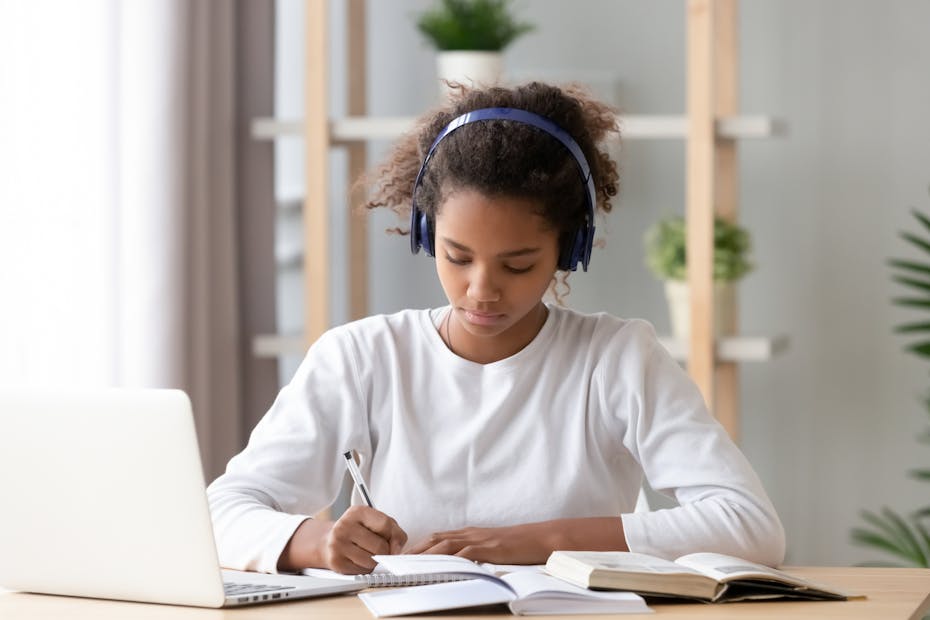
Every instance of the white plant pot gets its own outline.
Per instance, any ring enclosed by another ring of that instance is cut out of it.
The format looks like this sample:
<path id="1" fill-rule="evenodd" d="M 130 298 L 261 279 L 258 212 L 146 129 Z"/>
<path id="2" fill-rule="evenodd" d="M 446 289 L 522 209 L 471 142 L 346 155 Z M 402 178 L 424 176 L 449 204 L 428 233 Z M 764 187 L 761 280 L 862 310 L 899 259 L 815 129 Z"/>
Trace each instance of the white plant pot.
<path id="1" fill-rule="evenodd" d="M 500 52 L 471 51 L 440 51 L 437 56 L 437 68 L 440 95 L 443 99 L 448 96 L 449 90 L 444 81 L 457 82 L 469 87 L 494 85 L 499 82 L 502 74 L 502 56 Z"/>
<path id="2" fill-rule="evenodd" d="M 687 339 L 690 334 L 690 297 L 688 283 L 681 281 L 666 280 L 665 285 L 665 291 L 669 309 L 673 336 L 678 339 Z M 714 282 L 714 297 L 715 301 L 714 322 L 715 336 L 732 335 L 729 328 L 733 317 L 735 306 L 735 285 L 731 282 Z"/>

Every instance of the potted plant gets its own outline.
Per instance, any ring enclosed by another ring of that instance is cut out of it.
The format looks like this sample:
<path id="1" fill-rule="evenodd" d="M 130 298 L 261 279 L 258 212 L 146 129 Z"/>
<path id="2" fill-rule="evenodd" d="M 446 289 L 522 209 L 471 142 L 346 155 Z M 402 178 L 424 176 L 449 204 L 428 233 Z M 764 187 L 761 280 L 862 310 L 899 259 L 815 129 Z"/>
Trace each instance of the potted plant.
<path id="1" fill-rule="evenodd" d="M 851 538 L 854 543 L 880 551 L 895 558 L 893 562 L 876 562 L 872 564 L 930 567 L 930 504 L 902 514 L 886 506 L 879 511 L 862 510 L 861 515 L 866 524 L 853 528 Z M 900 236 L 921 254 L 919 259 L 893 259 L 888 262 L 893 270 L 892 280 L 903 287 L 908 296 L 896 297 L 891 301 L 895 305 L 909 308 L 925 314 L 930 308 L 930 240 L 927 236 L 930 231 L 930 217 L 915 209 L 911 212 L 919 224 L 920 233 L 902 232 Z M 930 324 L 924 314 L 896 327 L 893 331 L 913 339 L 905 348 L 906 352 L 913 354 L 924 360 L 930 359 L 930 345 L 928 339 Z M 930 466 L 913 468 L 908 474 L 917 481 L 930 482 Z M 930 444 L 930 428 L 926 428 L 918 438 L 923 443 Z M 930 413 L 930 393 L 921 398 L 925 413 Z"/>
<path id="2" fill-rule="evenodd" d="M 439 0 L 435 6 L 419 15 L 416 22 L 418 28 L 438 51 L 437 64 L 441 92 L 446 93 L 445 81 L 461 83 L 465 85 L 489 85 L 499 82 L 502 70 L 501 52 L 515 39 L 533 29 L 534 25 L 515 20 L 510 11 L 510 0 Z"/>
<path id="3" fill-rule="evenodd" d="M 656 276 L 665 282 L 665 291 L 669 307 L 673 335 L 677 338 L 687 338 L 690 331 L 690 309 L 686 263 L 686 229 L 684 217 L 670 216 L 662 219 L 647 231 L 645 241 L 647 265 Z M 751 247 L 750 237 L 747 231 L 738 225 L 715 217 L 714 230 L 714 258 L 713 273 L 715 289 L 715 334 L 726 335 L 726 326 L 731 324 L 731 315 L 735 298 L 735 283 L 753 268 L 748 258 Z"/>

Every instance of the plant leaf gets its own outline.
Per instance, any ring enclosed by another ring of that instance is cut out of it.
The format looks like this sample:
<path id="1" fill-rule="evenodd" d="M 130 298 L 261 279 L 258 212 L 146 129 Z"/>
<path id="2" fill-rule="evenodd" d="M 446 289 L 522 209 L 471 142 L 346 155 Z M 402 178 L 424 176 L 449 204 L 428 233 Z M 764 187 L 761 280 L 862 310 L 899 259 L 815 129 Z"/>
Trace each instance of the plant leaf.
<path id="1" fill-rule="evenodd" d="M 930 357 L 930 341 L 927 341 L 908 346 L 904 349 L 920 356 Z"/>
<path id="2" fill-rule="evenodd" d="M 887 262 L 893 267 L 909 271 L 913 271 L 925 274 L 930 274 L 930 264 L 920 263 L 905 260 L 893 259 Z"/>
<path id="3" fill-rule="evenodd" d="M 919 535 L 923 545 L 924 554 L 922 566 L 926 568 L 930 566 L 930 554 L 930 533 L 920 520 L 914 517 L 913 524 Z"/>
<path id="4" fill-rule="evenodd" d="M 930 253 L 930 242 L 927 241 L 911 233 L 906 232 L 902 232 L 900 235 L 902 239 L 903 239 L 914 245 L 925 252 Z"/>
<path id="5" fill-rule="evenodd" d="M 930 469 L 914 469 L 909 472 L 910 476 L 916 479 L 926 481 L 930 481 Z"/>
<path id="6" fill-rule="evenodd" d="M 926 291 L 930 292 L 930 281 L 920 280 L 903 276 L 895 276 L 891 279 L 898 283 L 911 288 L 915 288 L 921 291 Z"/>
<path id="7" fill-rule="evenodd" d="M 895 298 L 891 300 L 893 304 L 901 306 L 925 308 L 930 308 L 930 299 L 924 298 Z"/>
<path id="8" fill-rule="evenodd" d="M 854 528 L 851 533 L 852 542 L 859 545 L 877 548 L 886 553 L 906 559 L 909 563 L 913 563 L 913 558 L 909 552 L 900 548 L 893 542 L 870 530 L 866 530 L 861 528 Z"/>
<path id="9" fill-rule="evenodd" d="M 906 521 L 895 512 L 887 508 L 883 508 L 883 514 L 889 521 L 895 525 L 905 543 L 912 550 L 915 563 L 919 565 L 926 565 L 928 560 L 926 554 L 918 541 L 916 536 Z"/>
<path id="10" fill-rule="evenodd" d="M 922 322 L 920 323 L 909 323 L 894 327 L 894 333 L 909 333 L 925 331 L 930 332 L 930 322 Z"/>
<path id="11" fill-rule="evenodd" d="M 874 535 L 884 540 L 887 544 L 892 546 L 896 549 L 895 553 L 911 560 L 913 559 L 912 551 L 908 546 L 906 538 L 902 537 L 901 533 L 894 523 L 884 515 L 885 508 L 882 515 L 877 514 L 870 511 L 861 511 L 861 516 L 864 520 L 874 527 L 877 532 L 873 532 Z"/>
<path id="12" fill-rule="evenodd" d="M 912 563 L 918 562 L 922 554 L 916 544 L 916 539 L 907 527 L 901 528 L 902 519 L 895 513 L 885 506 L 880 515 L 867 511 L 862 511 L 861 517 L 875 527 L 879 532 L 873 534 L 889 545 L 885 547 L 886 551 L 903 557 Z M 880 546 L 877 540 L 873 539 L 873 544 Z"/>
<path id="13" fill-rule="evenodd" d="M 911 212 L 914 217 L 919 221 L 920 221 L 924 228 L 930 231 L 930 218 L 928 218 L 919 211 L 915 209 L 912 209 Z"/>

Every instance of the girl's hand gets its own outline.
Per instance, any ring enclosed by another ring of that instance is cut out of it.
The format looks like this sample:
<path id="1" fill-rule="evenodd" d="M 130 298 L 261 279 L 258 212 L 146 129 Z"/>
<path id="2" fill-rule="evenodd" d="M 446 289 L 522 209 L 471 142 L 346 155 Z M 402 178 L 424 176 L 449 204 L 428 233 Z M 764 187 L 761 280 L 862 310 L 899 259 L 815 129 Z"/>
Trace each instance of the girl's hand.
<path id="1" fill-rule="evenodd" d="M 550 536 L 546 522 L 515 526 L 492 528 L 469 527 L 464 529 L 434 533 L 410 548 L 409 553 L 422 553 L 456 555 L 476 561 L 504 564 L 544 564 L 553 548 L 549 542 Z"/>
<path id="2" fill-rule="evenodd" d="M 307 567 L 326 568 L 344 574 L 356 574 L 369 573 L 378 563 L 371 558 L 377 554 L 399 554 L 407 540 L 407 536 L 394 519 L 383 513 L 367 506 L 351 506 L 336 522 L 308 519 L 299 526 L 281 554 L 278 565 L 280 570 L 297 570 Z"/>
<path id="3" fill-rule="evenodd" d="M 503 527 L 491 528 L 468 527 L 463 529 L 435 533 L 411 547 L 408 553 L 423 553 L 457 555 L 476 561 L 498 564 L 544 564 L 553 550 L 610 550 L 629 551 L 623 531 L 622 520 L 618 517 L 594 517 L 562 519 Z"/>

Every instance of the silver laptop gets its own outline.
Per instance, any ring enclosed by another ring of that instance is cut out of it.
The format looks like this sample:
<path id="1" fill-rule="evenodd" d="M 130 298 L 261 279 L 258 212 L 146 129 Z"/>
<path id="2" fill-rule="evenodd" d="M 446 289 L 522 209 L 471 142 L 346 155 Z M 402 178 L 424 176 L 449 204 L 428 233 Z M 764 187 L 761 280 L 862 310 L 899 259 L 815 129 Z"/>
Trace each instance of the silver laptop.
<path id="1" fill-rule="evenodd" d="M 14 590 L 76 596 L 210 607 L 220 607 L 288 600 L 360 590 L 364 585 L 351 581 L 289 575 L 274 575 L 221 570 L 216 552 L 189 398 L 177 390 L 42 391 L 0 390 L 0 586 Z"/>

